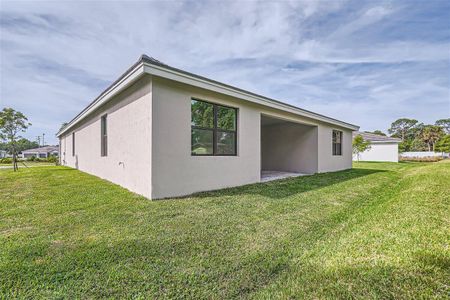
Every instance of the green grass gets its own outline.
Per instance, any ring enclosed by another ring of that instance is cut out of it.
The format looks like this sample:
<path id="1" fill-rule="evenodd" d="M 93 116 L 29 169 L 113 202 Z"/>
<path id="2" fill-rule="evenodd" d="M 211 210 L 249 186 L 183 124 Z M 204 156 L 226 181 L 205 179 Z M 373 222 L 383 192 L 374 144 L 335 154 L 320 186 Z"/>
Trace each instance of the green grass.
<path id="1" fill-rule="evenodd" d="M 383 298 L 445 298 L 449 296 L 450 260 L 449 240 L 450 162 L 433 163 L 358 163 L 353 170 L 296 178 L 205 193 L 182 199 L 151 201 L 95 177 L 64 167 L 35 167 L 14 173 L 10 170 L 0 170 L 0 298 L 204 298 L 209 299 L 240 298 Z"/>
<path id="2" fill-rule="evenodd" d="M 19 161 L 18 163 L 18 167 L 20 168 L 24 168 L 33 166 L 55 166 L 55 163 L 45 162 L 41 162 L 25 161 L 23 162 Z M 1 167 L 8 166 L 6 167 L 11 167 L 13 166 L 12 163 L 1 163 L 0 161 L 0 165 Z"/>

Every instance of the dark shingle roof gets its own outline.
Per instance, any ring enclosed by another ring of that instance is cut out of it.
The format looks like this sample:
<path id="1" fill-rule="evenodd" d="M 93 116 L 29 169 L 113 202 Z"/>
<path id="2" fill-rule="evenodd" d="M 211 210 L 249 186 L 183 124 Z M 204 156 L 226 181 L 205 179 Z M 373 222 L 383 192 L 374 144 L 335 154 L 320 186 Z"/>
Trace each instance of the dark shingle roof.
<path id="1" fill-rule="evenodd" d="M 384 136 L 372 133 L 355 131 L 353 133 L 353 138 L 359 135 L 361 135 L 362 136 L 364 140 L 372 142 L 394 142 L 398 143 L 401 142 L 401 139 L 396 138 L 392 137 Z"/>

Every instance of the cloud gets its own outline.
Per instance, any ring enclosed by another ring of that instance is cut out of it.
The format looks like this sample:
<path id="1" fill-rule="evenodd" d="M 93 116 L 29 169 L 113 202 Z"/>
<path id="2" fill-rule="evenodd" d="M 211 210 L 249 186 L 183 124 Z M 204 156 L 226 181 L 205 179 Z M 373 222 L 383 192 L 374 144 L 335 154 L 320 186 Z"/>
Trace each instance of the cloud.
<path id="1" fill-rule="evenodd" d="M 450 69 L 450 35 L 447 22 L 450 17 L 450 6 L 443 1 L 415 2 L 315 1 L 256 2 L 238 1 L 153 2 L 140 1 L 48 2 L 36 1 L 28 2 L 3 2 L 0 14 L 0 56 L 1 70 L 0 106 L 13 106 L 28 115 L 33 124 L 28 133 L 29 138 L 45 132 L 49 139 L 59 128 L 61 123 L 70 120 L 142 54 L 146 53 L 168 64 L 349 122 L 361 125 L 363 129 L 385 129 L 396 117 L 412 117 L 428 123 L 450 115 L 449 75 Z"/>

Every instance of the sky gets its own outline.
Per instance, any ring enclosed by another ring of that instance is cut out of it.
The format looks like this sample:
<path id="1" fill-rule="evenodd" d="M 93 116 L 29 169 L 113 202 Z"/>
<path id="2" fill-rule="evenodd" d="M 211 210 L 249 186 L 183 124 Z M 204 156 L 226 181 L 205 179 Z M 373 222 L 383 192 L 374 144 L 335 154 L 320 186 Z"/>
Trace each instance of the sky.
<path id="1" fill-rule="evenodd" d="M 0 0 L 0 108 L 11 107 L 24 113 L 33 125 L 22 135 L 33 140 L 44 132 L 46 143 L 57 143 L 56 133 L 63 122 L 68 122 L 97 96 L 144 53 L 169 65 L 347 122 L 361 126 L 362 130 L 386 130 L 394 120 L 404 117 L 417 119 L 427 124 L 433 124 L 437 119 L 450 118 L 450 1 L 278 1 L 274 2 L 226 1 L 74 1 L 32 2 Z"/>

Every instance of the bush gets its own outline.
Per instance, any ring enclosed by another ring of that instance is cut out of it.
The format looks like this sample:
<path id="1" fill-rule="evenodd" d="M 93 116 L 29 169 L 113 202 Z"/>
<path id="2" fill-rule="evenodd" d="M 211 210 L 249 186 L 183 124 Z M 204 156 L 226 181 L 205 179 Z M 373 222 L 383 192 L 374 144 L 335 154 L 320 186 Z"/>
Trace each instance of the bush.
<path id="1" fill-rule="evenodd" d="M 36 157 L 34 155 L 32 156 L 27 158 L 27 161 L 35 161 Z"/>
<path id="2" fill-rule="evenodd" d="M 421 162 L 435 162 L 440 161 L 444 158 L 435 156 L 431 156 L 429 157 L 400 157 L 400 161 L 404 161 Z"/>
<path id="3" fill-rule="evenodd" d="M 53 163 L 57 163 L 58 161 L 58 157 L 56 156 L 52 156 L 54 155 L 48 157 L 47 161 Z"/>
<path id="4" fill-rule="evenodd" d="M 0 159 L 0 163 L 5 164 L 11 164 L 12 162 L 12 158 L 7 157 L 5 158 Z"/>

